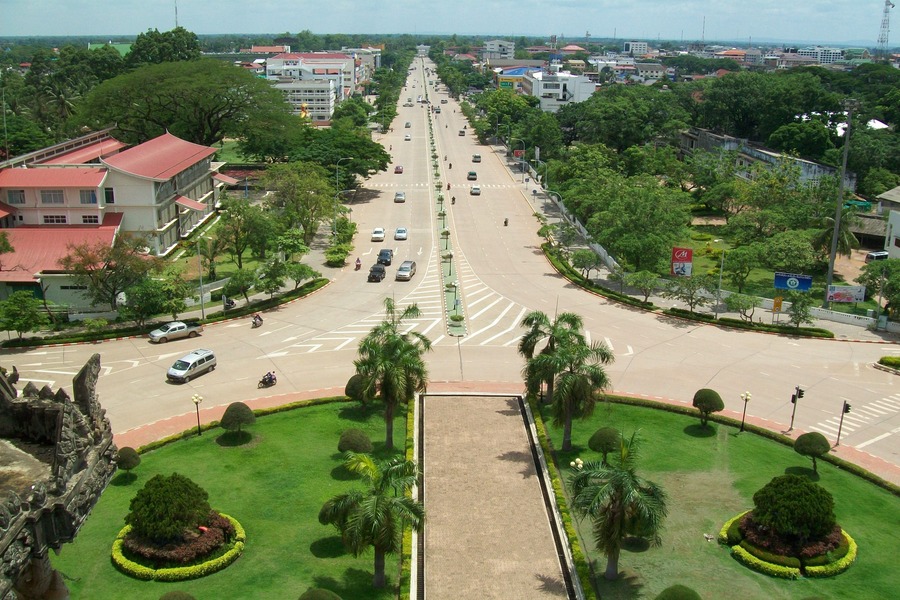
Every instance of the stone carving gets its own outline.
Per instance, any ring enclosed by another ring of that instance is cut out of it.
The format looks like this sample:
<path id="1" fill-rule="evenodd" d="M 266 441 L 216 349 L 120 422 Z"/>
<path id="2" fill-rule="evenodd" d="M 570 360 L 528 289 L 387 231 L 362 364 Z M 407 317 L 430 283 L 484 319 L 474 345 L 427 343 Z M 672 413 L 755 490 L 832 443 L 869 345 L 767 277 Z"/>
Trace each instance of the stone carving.
<path id="1" fill-rule="evenodd" d="M 62 389 L 38 388 L 31 382 L 26 383 L 20 397 L 13 386 L 18 380 L 18 373 L 13 366 L 13 376 L 0 377 L 0 468 L 8 471 L 9 476 L 0 478 L 0 600 L 15 599 L 34 600 L 67 595 L 61 577 L 51 568 L 47 550 L 58 551 L 63 544 L 72 540 L 114 473 L 116 451 L 109 422 L 99 403 L 96 386 L 100 371 L 100 357 L 95 353 L 73 379 L 72 393 L 74 400 Z"/>

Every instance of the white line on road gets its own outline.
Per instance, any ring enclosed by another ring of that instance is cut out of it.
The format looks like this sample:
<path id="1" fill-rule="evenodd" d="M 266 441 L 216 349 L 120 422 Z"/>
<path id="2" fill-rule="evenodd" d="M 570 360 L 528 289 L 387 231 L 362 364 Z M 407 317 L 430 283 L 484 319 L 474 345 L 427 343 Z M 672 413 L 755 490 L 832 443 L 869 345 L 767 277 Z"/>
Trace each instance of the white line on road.
<path id="1" fill-rule="evenodd" d="M 887 432 L 876 437 L 861 443 L 855 446 L 857 449 L 861 449 L 873 443 L 875 443 L 892 435 L 892 432 Z"/>
<path id="2" fill-rule="evenodd" d="M 37 370 L 34 372 L 50 374 L 69 375 L 73 376 L 77 374 L 77 372 L 71 371 L 66 371 L 46 370 Z"/>
<path id="3" fill-rule="evenodd" d="M 614 346 L 611 341 L 609 337 L 605 337 L 604 340 L 607 346 L 608 346 L 610 350 L 614 351 Z"/>

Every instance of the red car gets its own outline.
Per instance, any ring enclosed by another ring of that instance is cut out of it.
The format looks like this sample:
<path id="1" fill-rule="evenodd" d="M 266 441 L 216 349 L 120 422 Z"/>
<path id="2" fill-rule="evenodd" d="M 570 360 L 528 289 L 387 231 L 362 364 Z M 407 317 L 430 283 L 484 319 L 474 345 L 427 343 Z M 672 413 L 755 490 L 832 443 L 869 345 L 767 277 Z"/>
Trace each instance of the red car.
<path id="1" fill-rule="evenodd" d="M 396 167 L 395 165 L 394 173 L 397 174 L 402 174 L 403 172 L 403 167 L 399 165 L 397 165 Z"/>

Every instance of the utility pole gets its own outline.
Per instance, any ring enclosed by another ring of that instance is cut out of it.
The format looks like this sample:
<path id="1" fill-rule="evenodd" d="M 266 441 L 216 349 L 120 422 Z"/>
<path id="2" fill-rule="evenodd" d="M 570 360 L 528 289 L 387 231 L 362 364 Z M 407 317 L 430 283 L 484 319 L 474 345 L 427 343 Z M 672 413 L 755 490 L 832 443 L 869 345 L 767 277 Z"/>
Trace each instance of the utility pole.
<path id="1" fill-rule="evenodd" d="M 823 307 L 827 309 L 830 305 L 828 298 L 828 289 L 832 285 L 834 270 L 834 266 L 836 258 L 839 238 L 839 232 L 843 206 L 844 187 L 849 148 L 849 142 L 853 110 L 855 106 L 855 101 L 849 99 L 844 102 L 847 117 L 847 121 L 844 133 L 844 145 L 842 163 L 839 177 L 840 177 L 834 222 L 834 226 L 831 244 L 825 290 L 825 298 Z"/>
<path id="2" fill-rule="evenodd" d="M 792 431 L 796 412 L 797 403 L 798 399 L 803 398 L 805 394 L 805 390 L 801 389 L 798 385 L 795 388 L 795 393 L 792 395 L 791 402 L 793 405 L 791 420 L 788 432 Z"/>

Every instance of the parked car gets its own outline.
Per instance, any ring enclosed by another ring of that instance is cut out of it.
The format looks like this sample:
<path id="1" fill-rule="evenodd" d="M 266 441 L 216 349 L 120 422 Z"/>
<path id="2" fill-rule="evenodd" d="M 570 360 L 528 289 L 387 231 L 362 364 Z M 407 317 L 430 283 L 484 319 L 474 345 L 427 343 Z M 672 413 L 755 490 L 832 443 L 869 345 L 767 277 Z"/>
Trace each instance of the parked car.
<path id="1" fill-rule="evenodd" d="M 376 264 L 371 267 L 368 276 L 368 282 L 381 282 L 385 278 L 386 274 L 386 270 L 384 266 L 380 264 Z"/>
<path id="2" fill-rule="evenodd" d="M 475 171 L 469 171 L 467 175 L 467 180 L 471 180 L 472 181 L 477 180 L 477 172 Z"/>
<path id="3" fill-rule="evenodd" d="M 397 280 L 404 281 L 408 281 L 415 275 L 416 271 L 416 261 L 407 260 L 402 263 L 398 269 L 395 278 Z"/>
<path id="4" fill-rule="evenodd" d="M 408 240 L 408 231 L 406 227 L 397 227 L 395 231 L 394 238 L 396 240 Z"/>
<path id="5" fill-rule="evenodd" d="M 385 232 L 384 228 L 379 227 L 374 229 L 373 230 L 371 238 L 371 241 L 376 241 L 380 242 L 385 240 Z"/>
<path id="6" fill-rule="evenodd" d="M 471 187 L 470 191 L 470 195 L 476 196 L 480 196 L 481 195 L 481 191 L 480 186 L 475 185 Z"/>
<path id="7" fill-rule="evenodd" d="M 169 341 L 187 337 L 192 338 L 197 337 L 203 330 L 203 326 L 195 323 L 186 323 L 179 321 L 174 321 L 165 324 L 149 333 L 149 338 L 151 342 L 158 343 L 165 343 Z"/>
<path id="8" fill-rule="evenodd" d="M 399 192 L 395 192 L 394 198 L 394 202 L 397 203 L 402 203 L 406 201 L 406 196 L 405 192 L 401 191 L 397 191 Z"/>
<path id="9" fill-rule="evenodd" d="M 377 259 L 377 263 L 387 266 L 391 265 L 393 256 L 393 250 L 388 248 L 383 248 L 379 253 Z"/>
<path id="10" fill-rule="evenodd" d="M 167 373 L 167 379 L 179 382 L 186 383 L 196 376 L 215 369 L 217 363 L 215 355 L 211 350 L 203 349 L 199 349 L 191 352 L 174 363 L 169 369 Z"/>
<path id="11" fill-rule="evenodd" d="M 397 174 L 402 174 L 404 170 L 402 165 L 397 165 L 396 167 L 395 165 L 394 173 Z"/>

